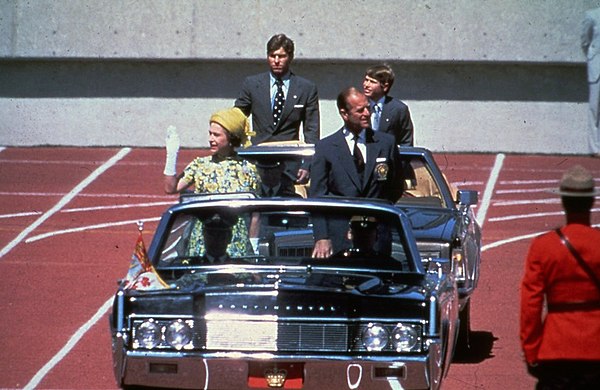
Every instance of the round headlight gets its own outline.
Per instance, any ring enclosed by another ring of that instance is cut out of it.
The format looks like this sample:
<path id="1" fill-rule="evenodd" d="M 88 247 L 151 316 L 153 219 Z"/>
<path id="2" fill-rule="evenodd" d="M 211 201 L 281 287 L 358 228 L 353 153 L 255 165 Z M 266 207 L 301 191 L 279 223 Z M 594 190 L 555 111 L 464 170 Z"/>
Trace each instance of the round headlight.
<path id="1" fill-rule="evenodd" d="M 178 350 L 189 344 L 192 339 L 192 331 L 189 325 L 181 320 L 177 320 L 170 323 L 167 327 L 165 333 L 165 339 L 167 343 Z"/>
<path id="2" fill-rule="evenodd" d="M 418 340 L 418 335 L 416 330 L 412 327 L 398 324 L 392 333 L 392 341 L 394 349 L 399 352 L 402 351 L 409 351 L 417 344 Z"/>
<path id="3" fill-rule="evenodd" d="M 371 323 L 363 330 L 362 335 L 362 340 L 363 344 L 368 351 L 379 351 L 385 348 L 389 341 L 389 335 L 387 330 L 383 326 L 379 324 L 375 324 Z"/>
<path id="4" fill-rule="evenodd" d="M 161 330 L 159 325 L 152 320 L 144 322 L 137 326 L 134 341 L 134 348 L 142 348 L 151 349 L 155 347 L 160 343 L 162 334 Z"/>

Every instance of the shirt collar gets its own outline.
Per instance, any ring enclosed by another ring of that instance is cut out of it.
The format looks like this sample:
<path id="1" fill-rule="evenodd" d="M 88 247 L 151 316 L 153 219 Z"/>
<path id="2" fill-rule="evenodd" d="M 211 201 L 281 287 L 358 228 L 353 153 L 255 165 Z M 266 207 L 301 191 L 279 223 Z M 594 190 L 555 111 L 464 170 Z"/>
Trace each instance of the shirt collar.
<path id="1" fill-rule="evenodd" d="M 288 72 L 281 77 L 281 79 L 284 83 L 284 84 L 288 83 L 290 79 L 291 73 L 289 70 Z M 270 77 L 270 81 L 271 85 L 274 85 L 277 79 L 277 77 L 271 72 L 269 72 Z"/>
<path id="2" fill-rule="evenodd" d="M 385 95 L 380 98 L 380 99 L 376 101 L 369 99 L 369 100 L 371 107 L 375 106 L 376 105 L 382 108 L 385 99 Z"/>
<path id="3" fill-rule="evenodd" d="M 344 137 L 348 140 L 354 140 L 354 134 L 345 127 L 344 127 L 343 131 Z M 362 129 L 358 135 L 359 139 L 359 141 L 365 142 L 366 136 L 366 130 L 364 129 Z"/>

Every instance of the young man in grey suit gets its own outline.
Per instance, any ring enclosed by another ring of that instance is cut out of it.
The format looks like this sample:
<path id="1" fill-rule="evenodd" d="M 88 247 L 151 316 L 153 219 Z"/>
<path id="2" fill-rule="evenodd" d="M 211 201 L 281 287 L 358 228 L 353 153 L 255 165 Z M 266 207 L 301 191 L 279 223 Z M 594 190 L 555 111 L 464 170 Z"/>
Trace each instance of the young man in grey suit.
<path id="1" fill-rule="evenodd" d="M 369 99 L 372 114 L 371 119 L 372 128 L 376 131 L 392 134 L 395 138 L 397 145 L 406 146 L 413 146 L 413 125 L 409 109 L 407 105 L 399 99 L 387 96 L 394 82 L 395 76 L 391 67 L 386 64 L 382 64 L 373 66 L 367 69 L 363 82 L 363 91 Z"/>
<path id="2" fill-rule="evenodd" d="M 586 11 L 584 20 L 582 24 L 581 41 L 582 48 L 587 60 L 587 70 L 589 89 L 588 131 L 588 138 L 589 150 L 593 156 L 600 157 L 600 59 L 600 8 L 597 8 Z"/>
<path id="3" fill-rule="evenodd" d="M 294 56 L 294 42 L 284 34 L 277 34 L 270 38 L 267 44 L 267 59 L 270 71 L 248 77 L 244 81 L 241 92 L 234 105 L 242 110 L 247 116 L 252 115 L 252 126 L 255 133 L 251 140 L 254 145 L 265 142 L 299 140 L 301 124 L 303 128 L 304 141 L 312 145 L 320 139 L 320 123 L 318 94 L 316 85 L 312 82 L 295 74 L 289 69 Z M 287 170 L 297 178 L 297 182 L 303 184 L 308 183 L 308 161 L 300 166 L 294 166 L 288 163 Z"/>
<path id="4" fill-rule="evenodd" d="M 398 151 L 393 136 L 383 133 L 372 131 L 370 121 L 370 107 L 367 97 L 357 89 L 353 87 L 343 91 L 338 95 L 337 102 L 338 111 L 344 122 L 344 126 L 336 132 L 316 143 L 311 169 L 311 179 L 309 195 L 313 197 L 330 196 L 375 198 L 396 201 L 402 193 L 402 183 Z M 314 231 L 315 245 L 312 257 L 325 258 L 341 250 L 347 231 L 349 221 L 337 221 L 324 215 L 322 223 L 315 222 Z"/>

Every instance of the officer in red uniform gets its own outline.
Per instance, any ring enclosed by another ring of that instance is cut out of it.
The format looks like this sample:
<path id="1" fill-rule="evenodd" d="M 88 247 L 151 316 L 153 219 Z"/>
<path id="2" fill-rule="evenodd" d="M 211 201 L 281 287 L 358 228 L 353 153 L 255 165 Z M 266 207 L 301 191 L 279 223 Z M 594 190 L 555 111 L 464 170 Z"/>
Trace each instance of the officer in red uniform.
<path id="1" fill-rule="evenodd" d="M 600 230 L 591 226 L 591 211 L 595 196 L 600 194 L 594 187 L 594 179 L 590 172 L 578 165 L 564 173 L 559 190 L 554 192 L 560 195 L 566 218 L 566 225 L 535 238 L 531 244 L 526 260 L 525 271 L 521 286 L 520 338 L 529 372 L 539 380 L 536 389 L 600 389 Z"/>

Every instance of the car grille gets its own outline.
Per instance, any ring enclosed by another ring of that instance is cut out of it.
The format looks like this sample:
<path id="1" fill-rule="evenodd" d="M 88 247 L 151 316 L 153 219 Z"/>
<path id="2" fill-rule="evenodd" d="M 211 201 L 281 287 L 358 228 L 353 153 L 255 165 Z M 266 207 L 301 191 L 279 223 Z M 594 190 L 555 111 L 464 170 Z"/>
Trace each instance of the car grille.
<path id="1" fill-rule="evenodd" d="M 210 350 L 266 351 L 285 351 L 294 352 L 298 351 L 343 352 L 348 350 L 348 327 L 344 324 L 314 324 L 287 322 L 262 321 L 208 321 L 206 325 L 206 347 Z"/>

